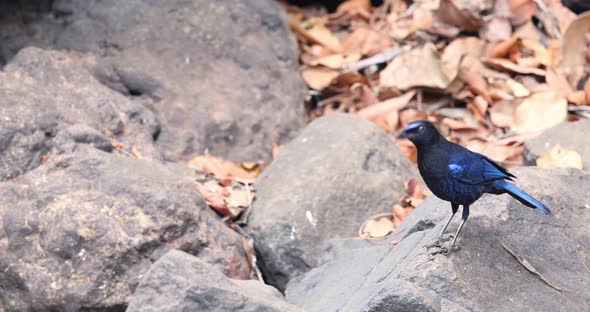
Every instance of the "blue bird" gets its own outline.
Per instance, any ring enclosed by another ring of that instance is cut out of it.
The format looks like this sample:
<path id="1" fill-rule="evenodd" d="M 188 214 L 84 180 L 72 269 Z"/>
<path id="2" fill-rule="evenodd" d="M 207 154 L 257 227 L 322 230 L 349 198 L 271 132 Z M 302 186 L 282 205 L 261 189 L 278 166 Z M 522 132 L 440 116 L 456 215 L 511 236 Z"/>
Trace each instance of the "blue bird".
<path id="1" fill-rule="evenodd" d="M 496 194 L 509 194 L 526 206 L 538 209 L 550 216 L 550 210 L 544 204 L 510 183 L 516 177 L 496 162 L 485 156 L 471 151 L 444 138 L 429 121 L 417 121 L 407 125 L 397 139 L 407 138 L 417 147 L 417 161 L 420 174 L 428 187 L 434 195 L 451 203 L 452 213 L 440 234 L 442 236 L 461 204 L 463 206 L 461 223 L 453 239 L 452 245 L 453 247 L 469 215 L 469 207 L 485 193 Z"/>

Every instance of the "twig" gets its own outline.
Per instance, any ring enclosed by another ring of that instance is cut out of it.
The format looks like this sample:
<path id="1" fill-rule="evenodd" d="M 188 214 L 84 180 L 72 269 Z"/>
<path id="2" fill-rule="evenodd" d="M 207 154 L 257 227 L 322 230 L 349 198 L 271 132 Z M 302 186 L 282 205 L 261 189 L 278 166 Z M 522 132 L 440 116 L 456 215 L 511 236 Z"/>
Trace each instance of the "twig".
<path id="1" fill-rule="evenodd" d="M 549 286 L 561 292 L 562 290 L 560 287 L 556 286 L 550 282 L 540 273 L 522 256 L 518 254 L 514 251 L 508 247 L 506 245 L 504 242 L 500 242 L 501 244 L 504 248 L 509 253 L 527 270 L 535 275 L 542 281 Z"/>
<path id="2" fill-rule="evenodd" d="M 357 71 L 364 68 L 374 65 L 388 62 L 396 57 L 403 52 L 409 51 L 412 46 L 407 46 L 390 48 L 380 53 L 367 58 L 361 60 L 353 64 L 344 67 L 342 71 Z"/>
<path id="3" fill-rule="evenodd" d="M 534 1 L 539 9 L 540 13 L 537 13 L 539 18 L 545 27 L 546 31 L 547 31 L 549 36 L 553 37 L 555 39 L 561 39 L 561 34 L 558 26 L 556 17 L 551 13 L 544 0 L 534 0 Z"/>

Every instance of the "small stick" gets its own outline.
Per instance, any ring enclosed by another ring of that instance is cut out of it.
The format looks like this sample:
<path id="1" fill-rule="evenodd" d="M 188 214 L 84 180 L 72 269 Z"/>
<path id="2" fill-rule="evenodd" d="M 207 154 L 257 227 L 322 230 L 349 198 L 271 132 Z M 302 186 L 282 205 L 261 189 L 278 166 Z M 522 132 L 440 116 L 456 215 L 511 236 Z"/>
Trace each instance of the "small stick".
<path id="1" fill-rule="evenodd" d="M 508 247 L 507 247 L 505 243 L 501 242 L 500 241 L 501 244 L 504 248 L 509 253 L 527 270 L 535 275 L 542 281 L 549 286 L 561 292 L 562 290 L 560 287 L 556 286 L 550 282 L 542 275 L 523 257 Z"/>
<path id="2" fill-rule="evenodd" d="M 353 64 L 348 65 L 343 68 L 344 71 L 357 71 L 364 68 L 374 65 L 388 62 L 396 57 L 403 52 L 410 50 L 411 46 L 405 46 L 401 47 L 396 47 L 388 49 L 382 52 L 367 58 L 361 60 Z"/>

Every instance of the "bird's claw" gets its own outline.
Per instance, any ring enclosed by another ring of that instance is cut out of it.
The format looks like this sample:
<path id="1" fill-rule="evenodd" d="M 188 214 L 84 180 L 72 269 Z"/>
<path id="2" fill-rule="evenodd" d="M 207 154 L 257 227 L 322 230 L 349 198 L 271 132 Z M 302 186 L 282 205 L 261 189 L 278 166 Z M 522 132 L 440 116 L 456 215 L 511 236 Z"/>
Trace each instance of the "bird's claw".
<path id="1" fill-rule="evenodd" d="M 441 244 L 441 240 L 437 240 L 437 241 L 431 244 L 425 246 L 427 250 L 433 249 L 434 248 L 435 250 L 429 253 L 428 252 L 428 256 L 434 256 L 438 254 L 448 254 L 449 250 L 448 248 L 443 246 L 443 244 Z"/>

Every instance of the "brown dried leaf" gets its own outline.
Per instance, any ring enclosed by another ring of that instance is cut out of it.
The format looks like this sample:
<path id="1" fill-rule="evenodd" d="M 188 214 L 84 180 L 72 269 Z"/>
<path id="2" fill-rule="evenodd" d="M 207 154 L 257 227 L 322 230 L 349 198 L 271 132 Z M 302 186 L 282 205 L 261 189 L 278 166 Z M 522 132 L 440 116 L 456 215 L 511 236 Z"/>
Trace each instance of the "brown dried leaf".
<path id="1" fill-rule="evenodd" d="M 446 23 L 468 31 L 477 31 L 485 24 L 480 13 L 486 9 L 490 9 L 489 5 L 491 1 L 482 1 L 485 7 L 474 5 L 476 1 L 443 0 L 441 0 L 437 11 L 437 15 L 440 20 Z"/>
<path id="2" fill-rule="evenodd" d="M 495 142 L 487 142 L 479 140 L 472 140 L 465 146 L 469 149 L 475 152 L 480 153 L 487 156 L 492 159 L 498 161 L 503 161 L 507 159 L 512 156 L 517 148 L 517 146 L 512 146 L 494 143 Z"/>
<path id="3" fill-rule="evenodd" d="M 536 160 L 537 167 L 546 168 L 572 168 L 583 169 L 583 163 L 581 155 L 575 151 L 564 148 L 559 145 L 556 145 L 549 149 L 542 155 Z"/>
<path id="4" fill-rule="evenodd" d="M 562 37 L 561 44 L 561 49 L 557 69 L 565 74 L 572 85 L 576 85 L 584 73 L 584 69 L 583 67 L 586 62 L 586 58 L 588 51 L 585 35 L 590 31 L 590 12 L 586 12 L 578 16 L 569 26 Z"/>
<path id="5" fill-rule="evenodd" d="M 459 73 L 462 61 L 467 57 L 471 56 L 478 59 L 483 54 L 484 41 L 476 37 L 462 37 L 454 40 L 446 46 L 441 55 L 441 67 L 447 77 L 451 80 L 455 79 Z"/>
<path id="6" fill-rule="evenodd" d="M 372 120 L 378 117 L 393 111 L 398 111 L 406 106 L 416 93 L 414 90 L 412 90 L 401 96 L 389 99 L 381 102 L 374 105 L 369 106 L 358 111 L 357 114 L 362 117 L 367 119 Z"/>
<path id="7" fill-rule="evenodd" d="M 582 90 L 581 91 L 577 91 L 573 92 L 568 95 L 567 96 L 567 101 L 576 105 L 587 105 L 586 92 Z"/>
<path id="8" fill-rule="evenodd" d="M 415 87 L 426 87 L 439 89 L 443 89 L 447 88 L 451 81 L 450 77 L 446 76 L 442 68 L 440 58 L 436 48 L 432 43 L 428 43 L 423 46 L 402 54 L 395 58 L 380 74 L 380 82 L 382 87 L 393 87 L 401 90 L 405 90 Z"/>
<path id="9" fill-rule="evenodd" d="M 240 165 L 211 155 L 204 155 L 200 156 L 196 156 L 187 163 L 188 166 L 212 174 L 217 178 L 221 180 L 230 179 L 238 179 L 244 181 L 254 181 L 259 172 L 249 172 L 241 167 Z"/>
<path id="10" fill-rule="evenodd" d="M 315 66 L 321 65 L 332 69 L 338 69 L 343 66 L 344 60 L 344 56 L 340 54 L 335 54 L 331 55 L 318 58 L 309 62 L 310 65 Z"/>
<path id="11" fill-rule="evenodd" d="M 395 228 L 393 221 L 393 216 L 386 214 L 380 214 L 372 217 L 362 226 L 360 231 L 361 237 L 377 238 L 384 237 L 392 233 Z"/>
<path id="12" fill-rule="evenodd" d="M 208 205 L 213 209 L 220 214 L 224 216 L 231 216 L 232 213 L 226 204 L 225 199 L 221 192 L 217 191 L 217 188 L 212 186 L 211 184 L 203 184 L 197 183 L 197 187 L 199 191 L 205 200 Z M 219 188 L 223 189 L 218 185 Z"/>
<path id="13" fill-rule="evenodd" d="M 507 18 L 498 16 L 491 19 L 482 29 L 480 35 L 485 39 L 490 42 L 497 42 L 511 39 L 512 33 L 512 26 Z"/>
<path id="14" fill-rule="evenodd" d="M 490 66 L 510 71 L 515 73 L 526 74 L 532 74 L 540 76 L 546 76 L 546 71 L 542 69 L 538 68 L 527 67 L 516 64 L 506 59 L 494 58 L 482 58 L 482 61 L 486 64 Z"/>
<path id="15" fill-rule="evenodd" d="M 527 97 L 522 102 L 516 109 L 514 113 L 514 124 L 512 129 L 517 132 L 537 132 L 554 126 L 566 120 L 567 114 L 567 100 L 554 91 L 546 91 L 534 93 Z"/>
<path id="16" fill-rule="evenodd" d="M 325 25 L 323 21 L 317 18 L 310 29 L 301 28 L 306 35 L 306 37 L 312 41 L 321 45 L 335 52 L 341 52 L 342 48 L 340 41 Z"/>
<path id="17" fill-rule="evenodd" d="M 492 123 L 498 127 L 509 127 L 514 124 L 514 113 L 518 104 L 513 101 L 499 101 L 492 106 L 489 110 L 490 116 Z"/>
<path id="18" fill-rule="evenodd" d="M 226 202 L 228 206 L 233 207 L 248 207 L 250 204 L 250 198 L 254 199 L 254 194 L 249 192 L 246 190 L 236 189 L 229 187 L 227 187 L 228 193 L 229 191 L 229 195 L 226 199 Z"/>
<path id="19" fill-rule="evenodd" d="M 371 1 L 369 0 L 349 0 L 345 1 L 339 5 L 336 11 L 338 13 L 348 13 L 352 15 L 359 14 L 359 12 L 366 12 L 370 11 L 371 7 Z"/>
<path id="20" fill-rule="evenodd" d="M 307 67 L 302 72 L 302 76 L 304 80 L 310 88 L 317 90 L 322 90 L 329 86 L 332 81 L 340 75 L 338 71 L 322 67 Z"/>
<path id="21" fill-rule="evenodd" d="M 533 16 L 537 10 L 537 6 L 534 0 L 510 0 L 510 7 L 512 14 L 510 19 L 513 25 L 519 25 L 531 20 Z"/>

